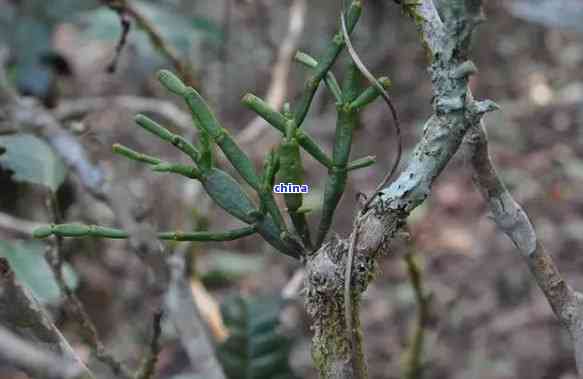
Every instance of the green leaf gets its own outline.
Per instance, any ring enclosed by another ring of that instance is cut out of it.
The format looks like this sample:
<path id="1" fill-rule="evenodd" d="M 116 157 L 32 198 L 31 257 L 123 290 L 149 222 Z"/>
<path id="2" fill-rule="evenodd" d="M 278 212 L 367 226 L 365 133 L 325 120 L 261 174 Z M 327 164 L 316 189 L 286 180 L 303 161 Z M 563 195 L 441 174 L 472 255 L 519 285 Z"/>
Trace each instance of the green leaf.
<path id="1" fill-rule="evenodd" d="M 0 240 L 0 256 L 7 259 L 18 280 L 28 287 L 35 295 L 41 303 L 58 303 L 61 298 L 60 290 L 54 278 L 53 272 L 45 260 L 44 255 L 45 245 L 36 241 L 4 241 Z M 64 272 L 64 277 L 69 286 L 75 288 L 78 283 L 78 278 L 70 265 L 65 264 L 63 268 Z"/>
<path id="2" fill-rule="evenodd" d="M 53 151 L 47 143 L 31 134 L 16 134 L 10 135 L 0 136 L 0 146 L 6 147 L 6 153 L 0 156 L 0 166 L 13 172 L 12 180 L 46 186 L 55 193 L 65 180 L 67 169 L 63 160 L 57 155 Z"/>
<path id="3" fill-rule="evenodd" d="M 228 339 L 218 347 L 218 356 L 228 379 L 252 379 L 295 378 L 289 364 L 289 357 L 291 345 L 291 340 L 279 332 L 279 314 L 283 303 L 280 297 L 246 297 L 236 296 L 226 300 L 221 307 L 225 324 L 229 329 L 230 334 Z"/>

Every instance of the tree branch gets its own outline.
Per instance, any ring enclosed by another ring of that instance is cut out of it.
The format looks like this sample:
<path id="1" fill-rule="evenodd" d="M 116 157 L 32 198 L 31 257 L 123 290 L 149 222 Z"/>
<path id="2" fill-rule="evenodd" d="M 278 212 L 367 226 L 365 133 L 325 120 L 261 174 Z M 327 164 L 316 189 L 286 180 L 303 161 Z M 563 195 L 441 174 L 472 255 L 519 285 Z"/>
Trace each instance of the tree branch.
<path id="1" fill-rule="evenodd" d="M 418 30 L 422 42 L 429 51 L 430 54 L 434 54 L 443 49 L 445 34 L 445 27 L 432 0 L 404 0 L 401 5 L 404 12 L 412 18 Z"/>
<path id="2" fill-rule="evenodd" d="M 409 214 L 430 195 L 432 185 L 460 146 L 464 136 L 471 126 L 477 124 L 484 113 L 497 109 L 497 105 L 490 101 L 474 101 L 468 87 L 468 76 L 475 72 L 475 66 L 468 60 L 470 36 L 481 18 L 481 2 L 476 0 L 454 0 L 441 2 L 439 10 L 432 0 L 413 0 L 402 2 L 403 11 L 412 17 L 419 31 L 421 40 L 428 54 L 433 90 L 433 114 L 425 124 L 423 137 L 416 146 L 404 170 L 397 179 L 381 191 L 369 207 L 359 214 L 351 235 L 348 240 L 332 241 L 307 258 L 306 270 L 307 310 L 314 318 L 314 360 L 323 377 L 344 378 L 366 377 L 366 368 L 355 369 L 352 360 L 359 359 L 362 368 L 364 364 L 358 313 L 360 296 L 374 276 L 377 269 L 376 259 L 388 253 L 391 241 L 398 236 Z M 350 334 L 341 328 L 345 315 L 341 307 L 348 241 L 352 240 L 356 233 L 358 238 L 354 248 L 353 271 L 350 280 L 354 305 L 353 310 L 354 325 Z M 357 343 L 351 348 L 344 335 L 354 335 Z"/>
<path id="3" fill-rule="evenodd" d="M 208 337 L 198 309 L 194 301 L 190 287 L 187 282 L 184 275 L 184 257 L 175 254 L 168 260 L 171 267 L 171 280 L 165 298 L 165 305 L 169 318 L 174 325 L 182 342 L 184 348 L 196 373 L 202 377 L 210 379 L 225 379 L 225 376 L 214 352 L 214 349 Z"/>
<path id="4" fill-rule="evenodd" d="M 191 116 L 171 102 L 159 99 L 126 95 L 125 96 L 105 97 L 89 97 L 77 99 L 70 99 L 62 100 L 53 112 L 56 118 L 60 120 L 64 120 L 75 117 L 78 117 L 90 112 L 102 111 L 113 105 L 117 107 L 124 108 L 134 113 L 151 113 L 159 115 L 163 117 L 184 130 L 193 130 Z"/>
<path id="5" fill-rule="evenodd" d="M 0 327 L 0 358 L 9 363 L 25 371 L 42 377 L 46 377 L 54 379 L 80 379 L 87 376 L 82 366 L 76 362 L 72 362 L 59 355 L 41 348 L 17 336 L 4 328 Z"/>
<path id="6" fill-rule="evenodd" d="M 468 87 L 468 76 L 476 72 L 473 62 L 467 60 L 468 50 L 467 42 L 476 24 L 477 14 L 481 14 L 481 10 L 475 10 L 473 1 L 468 0 L 465 14 L 458 7 L 463 7 L 464 1 L 446 1 L 440 12 L 451 16 L 445 23 L 441 22 L 432 0 L 418 2 L 416 7 L 408 5 L 407 11 L 413 15 L 424 41 L 429 47 L 432 54 L 430 71 L 433 84 L 433 102 L 434 114 L 425 122 L 423 138 L 416 146 L 406 167 L 396 180 L 386 187 L 371 205 L 363 226 L 367 230 L 367 222 L 373 227 L 380 222 L 385 228 L 386 235 L 371 234 L 369 239 L 361 239 L 360 252 L 372 255 L 396 233 L 395 227 L 400 227 L 408 214 L 425 200 L 430 194 L 432 184 L 458 149 L 464 136 L 470 127 L 478 122 L 483 114 L 499 108 L 493 101 L 478 101 L 474 100 Z"/>
<path id="7" fill-rule="evenodd" d="M 13 232 L 26 237 L 31 237 L 35 229 L 43 225 L 43 224 L 18 218 L 6 213 L 0 212 L 0 229 L 8 230 L 9 232 Z"/>
<path id="8" fill-rule="evenodd" d="M 474 182 L 486 201 L 492 213 L 492 217 L 498 228 L 510 238 L 527 264 L 537 284 L 543 292 L 559 322 L 570 332 L 574 346 L 576 363 L 579 375 L 583 375 L 583 294 L 572 289 L 561 275 L 552 258 L 545 250 L 541 242 L 537 240 L 535 231 L 527 215 L 520 205 L 515 201 L 498 176 L 491 160 L 488 150 L 487 137 L 483 120 L 470 131 L 466 139 L 467 143 L 470 148 Z"/>
<path id="9" fill-rule="evenodd" d="M 88 378 L 94 378 L 93 375 L 74 351 L 66 339 L 56 327 L 43 307 L 29 290 L 17 281 L 14 273 L 11 269 L 7 260 L 0 258 L 0 324 L 8 329 L 22 340 L 22 345 L 14 346 L 24 348 L 30 345 L 39 351 L 47 350 L 52 354 L 57 354 L 70 364 L 59 368 L 69 371 L 73 365 Z M 24 365 L 26 369 L 34 370 L 48 368 L 42 364 L 47 362 L 39 355 L 31 355 L 17 357 L 13 359 L 5 352 L 4 356 L 16 364 L 20 363 Z M 9 338 L 11 336 L 0 336 L 4 343 L 8 343 L 4 337 Z M 36 368 L 32 361 L 37 359 L 38 359 Z M 71 375 L 76 374 L 70 371 Z M 50 374 L 50 370 L 45 375 Z"/>

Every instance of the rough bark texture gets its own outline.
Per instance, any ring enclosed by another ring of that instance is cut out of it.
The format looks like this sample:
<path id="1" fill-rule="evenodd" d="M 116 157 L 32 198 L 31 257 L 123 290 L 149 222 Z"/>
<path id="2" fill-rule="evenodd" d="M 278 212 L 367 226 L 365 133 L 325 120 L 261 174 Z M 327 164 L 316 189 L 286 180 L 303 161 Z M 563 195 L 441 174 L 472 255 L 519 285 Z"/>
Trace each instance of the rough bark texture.
<path id="1" fill-rule="evenodd" d="M 360 255 L 355 259 L 352 280 L 352 301 L 355 305 L 353 309 L 353 329 L 350 341 L 345 330 L 344 284 L 345 264 L 349 247 L 347 241 L 340 240 L 335 236 L 315 254 L 308 257 L 306 267 L 307 274 L 305 283 L 306 293 L 306 308 L 309 315 L 312 319 L 312 329 L 314 333 L 312 348 L 312 353 L 315 365 L 324 378 L 353 378 L 366 377 L 366 370 L 359 319 L 359 306 L 360 296 L 372 279 L 376 270 L 376 262 L 374 258 L 366 255 Z M 350 364 L 352 354 L 351 342 L 359 358 L 355 365 Z"/>
<path id="2" fill-rule="evenodd" d="M 478 123 L 484 113 L 498 108 L 492 101 L 479 102 L 474 100 L 468 88 L 468 76 L 475 72 L 475 65 L 467 60 L 469 43 L 475 26 L 483 20 L 480 0 L 455 0 L 439 2 L 439 9 L 432 0 L 401 1 L 404 12 L 412 18 L 416 25 L 430 63 L 429 69 L 433 85 L 433 105 L 434 113 L 425 124 L 423 138 L 417 145 L 407 165 L 398 178 L 380 193 L 367 210 L 359 213 L 354 232 L 358 234 L 351 280 L 352 286 L 354 318 L 353 329 L 355 355 L 350 350 L 351 345 L 346 336 L 342 296 L 348 244 L 349 240 L 332 240 L 307 259 L 307 309 L 313 320 L 314 337 L 313 344 L 314 359 L 322 378 L 366 378 L 366 365 L 362 349 L 358 313 L 360 296 L 374 276 L 377 258 L 388 253 L 391 240 L 397 235 L 410 212 L 429 196 L 432 184 L 458 149 L 466 133 L 474 123 Z"/>
<path id="3" fill-rule="evenodd" d="M 433 114 L 425 124 L 423 138 L 416 146 L 407 165 L 398 178 L 380 193 L 367 211 L 358 215 L 357 228 L 351 233 L 360 233 L 354 259 L 356 269 L 352 274 L 355 323 L 353 332 L 360 338 L 358 322 L 358 303 L 360 296 L 374 275 L 375 259 L 388 251 L 388 247 L 412 210 L 423 202 L 430 194 L 433 183 L 459 148 L 467 133 L 471 131 L 467 138 L 472 151 L 471 161 L 474 169 L 474 181 L 488 203 L 497 226 L 509 236 L 526 262 L 538 285 L 545 295 L 558 319 L 572 336 L 579 375 L 583 375 L 583 294 L 575 291 L 564 281 L 552 259 L 537 239 L 534 229 L 523 209 L 517 204 L 498 177 L 488 154 L 487 141 L 482 119 L 485 113 L 498 109 L 497 105 L 491 101 L 475 101 L 468 87 L 467 77 L 477 71 L 468 57 L 468 49 L 474 28 L 483 18 L 480 0 L 401 1 L 405 12 L 414 20 L 430 61 L 430 70 L 433 87 Z M 356 354 L 351 354 L 349 341 L 345 338 L 340 292 L 342 287 L 348 241 L 332 241 L 307 259 L 307 301 L 309 313 L 315 319 L 314 356 L 322 378 L 366 378 L 365 363 L 360 340 L 352 347 L 358 350 Z M 351 358 L 360 362 L 350 362 Z"/>

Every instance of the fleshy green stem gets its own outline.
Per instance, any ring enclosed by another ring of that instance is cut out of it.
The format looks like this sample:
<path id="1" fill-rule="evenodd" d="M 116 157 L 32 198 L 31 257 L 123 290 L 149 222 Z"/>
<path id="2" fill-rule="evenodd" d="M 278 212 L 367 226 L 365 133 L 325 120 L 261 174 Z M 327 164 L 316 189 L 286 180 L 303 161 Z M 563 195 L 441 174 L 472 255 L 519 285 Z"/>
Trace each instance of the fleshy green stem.
<path id="1" fill-rule="evenodd" d="M 330 91 L 338 103 L 342 103 L 342 92 L 339 85 L 337 80 L 334 74 L 329 70 L 323 80 Z M 294 57 L 296 61 L 303 64 L 308 67 L 313 68 L 317 68 L 318 64 L 317 60 L 306 53 L 298 51 Z"/>
<path id="2" fill-rule="evenodd" d="M 376 163 L 376 157 L 374 156 L 364 156 L 366 157 L 359 158 L 354 160 L 347 165 L 347 171 L 350 171 L 368 167 Z"/>
<path id="3" fill-rule="evenodd" d="M 159 238 L 163 240 L 184 241 L 230 241 L 245 237 L 256 233 L 256 230 L 254 226 L 245 227 L 228 231 L 218 232 L 183 232 L 179 231 L 171 232 L 162 232 L 158 233 Z"/>
<path id="4" fill-rule="evenodd" d="M 175 173 L 186 177 L 192 179 L 200 179 L 201 175 L 200 171 L 195 167 L 186 165 L 170 163 L 166 162 L 162 162 L 157 164 L 152 167 L 152 170 L 158 172 L 164 172 Z"/>
<path id="5" fill-rule="evenodd" d="M 261 185 L 261 182 L 252 162 L 239 146 L 227 130 L 223 128 L 216 117 L 200 94 L 193 87 L 184 87 L 178 78 L 166 71 L 159 74 L 159 78 L 163 78 L 165 86 L 173 92 L 182 96 L 189 107 L 195 119 L 195 124 L 202 131 L 208 135 L 219 147 L 233 166 L 241 176 L 258 194 L 263 207 L 271 216 L 279 230 L 279 234 L 285 233 L 287 229 L 283 218 L 270 189 L 266 191 Z M 206 164 L 205 169 L 209 169 L 210 164 Z"/>
<path id="6" fill-rule="evenodd" d="M 303 177 L 304 173 L 299 145 L 296 138 L 293 135 L 295 129 L 290 129 L 291 138 L 285 137 L 279 147 L 279 162 L 280 160 L 279 178 L 282 183 L 291 183 L 295 185 L 303 185 L 304 181 Z M 284 200 L 286 204 L 287 210 L 296 231 L 307 249 L 311 249 L 312 244 L 308 226 L 305 214 L 297 211 L 301 208 L 303 201 L 303 193 L 284 193 Z M 296 124 L 290 121 L 291 126 Z"/>
<path id="7" fill-rule="evenodd" d="M 317 66 L 310 77 L 306 82 L 303 94 L 294 111 L 294 118 L 298 126 L 301 126 L 311 105 L 313 98 L 321 80 L 325 77 L 327 73 L 336 60 L 345 44 L 340 30 L 335 36 L 324 54 L 319 61 Z M 349 32 L 352 32 L 361 14 L 362 9 L 362 5 L 360 1 L 352 1 L 351 5 L 348 11 L 347 20 L 347 27 Z"/>
<path id="8" fill-rule="evenodd" d="M 265 157 L 261 181 L 262 180 L 263 191 L 271 191 L 275 183 L 275 177 L 279 169 L 279 158 L 277 152 L 272 149 L 268 153 Z M 261 203 L 261 212 L 266 213 L 265 204 Z"/>
<path id="9" fill-rule="evenodd" d="M 129 159 L 139 162 L 145 163 L 151 165 L 156 165 L 162 163 L 162 162 L 159 158 L 144 154 L 131 149 L 123 145 L 117 143 L 113 145 L 112 149 L 114 153 L 124 156 Z"/>
<path id="10" fill-rule="evenodd" d="M 236 180 L 225 172 L 216 168 L 212 168 L 207 174 L 203 174 L 201 181 L 206 191 L 216 204 L 233 216 L 247 223 L 255 226 L 259 234 L 268 242 L 277 249 L 286 254 L 297 258 L 302 254 L 301 247 L 295 246 L 289 241 L 284 241 L 281 231 L 271 217 L 262 214 L 255 206 Z"/>
<path id="11" fill-rule="evenodd" d="M 350 102 L 350 107 L 354 109 L 360 109 L 376 100 L 381 94 L 376 86 L 371 86 L 364 90 L 351 104 Z M 392 83 L 388 77 L 382 77 L 378 79 L 378 80 L 381 85 L 386 89 L 390 87 Z"/>
<path id="12" fill-rule="evenodd" d="M 139 114 L 135 118 L 135 122 L 141 127 L 151 133 L 163 140 L 169 142 L 191 158 L 195 163 L 198 162 L 201 153 L 189 142 L 181 136 L 171 132 L 153 120 L 143 115 Z"/>
<path id="13" fill-rule="evenodd" d="M 128 233 L 122 230 L 118 229 L 92 225 L 88 225 L 73 223 L 67 224 L 54 224 L 38 227 L 33 232 L 33 238 L 46 238 L 52 235 L 59 237 L 93 237 L 115 239 L 124 239 L 128 238 Z"/>
<path id="14" fill-rule="evenodd" d="M 342 104 L 337 105 L 337 112 L 338 114 L 334 147 L 333 154 L 333 166 L 329 173 L 329 177 L 325 189 L 323 203 L 322 216 L 318 230 L 316 247 L 321 246 L 330 228 L 336 208 L 345 190 L 347 177 L 347 167 L 349 159 L 352 142 L 352 136 L 358 121 L 358 114 L 356 110 L 350 107 L 350 103 L 357 97 L 360 89 L 359 83 L 361 75 L 356 66 L 351 63 L 349 72 L 343 86 L 343 94 L 344 98 Z"/>
<path id="15" fill-rule="evenodd" d="M 164 162 L 157 158 L 142 154 L 121 145 L 114 145 L 114 151 L 131 159 L 153 165 L 153 170 L 161 172 L 173 172 L 194 179 L 198 179 L 214 202 L 234 217 L 248 224 L 252 225 L 265 240 L 281 252 L 296 258 L 302 254 L 303 250 L 293 239 L 284 238 L 287 234 L 273 218 L 263 214 L 253 203 L 237 181 L 224 171 L 214 167 L 205 167 L 201 170 L 194 166 L 175 164 Z M 170 132 L 156 123 L 146 118 L 139 118 L 139 124 L 149 131 L 167 141 L 176 139 Z M 262 208 L 275 213 L 274 208 L 283 220 L 269 189 L 260 193 Z M 272 200 L 270 206 L 267 192 Z M 202 150 L 210 150 L 210 145 Z"/>
<path id="16" fill-rule="evenodd" d="M 197 121 L 196 125 L 206 132 L 219 147 L 223 152 L 229 161 L 241 176 L 253 189 L 260 190 L 260 181 L 253 164 L 247 155 L 241 149 L 227 130 L 221 126 L 219 122 L 202 97 L 195 89 L 188 87 L 184 94 L 184 98 L 190 109 Z"/>
<path id="17" fill-rule="evenodd" d="M 283 134 L 286 134 L 286 127 L 288 119 L 272 108 L 264 101 L 260 98 L 252 94 L 247 94 L 242 98 L 242 103 L 255 112 L 272 126 Z M 332 162 L 328 155 L 327 155 L 309 134 L 302 130 L 296 130 L 296 137 L 301 147 L 315 159 L 327 168 L 332 168 Z"/>
<path id="18" fill-rule="evenodd" d="M 169 172 L 181 175 L 191 179 L 200 179 L 202 176 L 201 172 L 194 166 L 165 162 L 158 158 L 138 152 L 120 144 L 113 144 L 113 152 L 123 156 L 131 160 L 148 164 L 152 166 L 152 170 L 158 172 Z"/>
<path id="19" fill-rule="evenodd" d="M 52 235 L 60 237 L 87 237 L 117 239 L 128 239 L 130 234 L 123 230 L 100 226 L 71 223 L 69 224 L 56 224 L 39 227 L 34 230 L 33 235 L 36 238 L 46 238 Z M 158 232 L 158 238 L 162 240 L 185 241 L 230 241 L 245 237 L 257 233 L 254 225 L 222 232 L 184 232 L 180 231 L 162 232 Z"/>
<path id="20" fill-rule="evenodd" d="M 199 128 L 200 133 L 199 136 L 201 154 L 200 155 L 200 159 L 198 163 L 199 166 L 202 171 L 207 171 L 211 169 L 214 165 L 214 161 L 213 154 L 214 151 L 212 142 L 210 136 L 204 130 Z"/>

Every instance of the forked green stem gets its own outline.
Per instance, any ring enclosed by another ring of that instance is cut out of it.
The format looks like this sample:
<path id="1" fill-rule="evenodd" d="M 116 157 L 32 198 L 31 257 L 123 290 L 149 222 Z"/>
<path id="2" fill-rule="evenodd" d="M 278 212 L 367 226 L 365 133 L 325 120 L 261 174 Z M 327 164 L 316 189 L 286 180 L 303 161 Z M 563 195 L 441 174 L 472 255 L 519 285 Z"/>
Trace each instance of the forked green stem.
<path id="1" fill-rule="evenodd" d="M 298 126 L 301 126 L 311 105 L 313 98 L 321 80 L 325 77 L 345 45 L 341 30 L 333 38 L 325 53 L 320 59 L 310 78 L 306 81 L 304 91 L 294 111 L 294 118 Z M 347 20 L 347 25 L 349 33 L 353 30 L 361 14 L 362 9 L 362 5 L 360 1 L 352 1 L 348 11 Z"/>
<path id="2" fill-rule="evenodd" d="M 342 103 L 342 93 L 338 82 L 335 76 L 332 71 L 328 71 L 323 79 L 326 85 L 336 100 L 337 103 Z M 295 56 L 294 59 L 299 62 L 310 68 L 317 68 L 318 64 L 317 60 L 306 53 L 298 51 Z"/>

